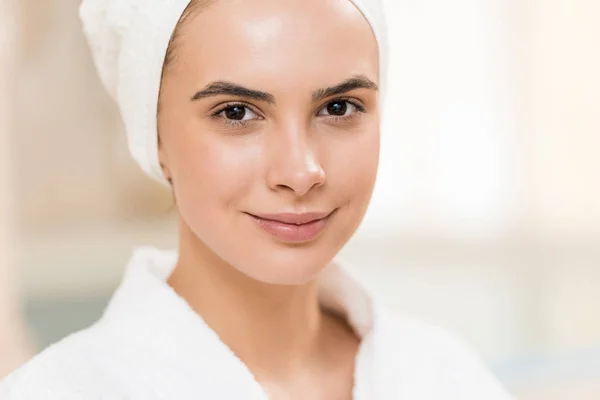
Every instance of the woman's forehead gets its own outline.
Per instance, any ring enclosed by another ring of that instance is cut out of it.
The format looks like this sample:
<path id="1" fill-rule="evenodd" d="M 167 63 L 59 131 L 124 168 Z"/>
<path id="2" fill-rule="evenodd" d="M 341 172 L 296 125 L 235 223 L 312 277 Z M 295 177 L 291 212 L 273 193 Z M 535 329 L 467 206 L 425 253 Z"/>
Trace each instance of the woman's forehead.
<path id="1" fill-rule="evenodd" d="M 378 53 L 377 42 L 367 21 L 350 0 L 219 0 L 197 15 L 188 19 L 181 30 L 177 50 L 178 69 L 182 76 L 195 77 L 207 82 L 215 80 L 234 80 L 256 85 L 269 80 L 279 87 L 284 84 L 292 86 L 306 80 L 325 86 L 351 76 L 363 75 L 376 82 L 378 73 Z"/>

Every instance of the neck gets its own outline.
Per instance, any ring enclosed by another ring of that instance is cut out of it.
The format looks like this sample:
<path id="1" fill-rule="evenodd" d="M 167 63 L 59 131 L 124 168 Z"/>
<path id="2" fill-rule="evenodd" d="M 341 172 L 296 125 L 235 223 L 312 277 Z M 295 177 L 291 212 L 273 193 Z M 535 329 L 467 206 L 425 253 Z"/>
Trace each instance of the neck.
<path id="1" fill-rule="evenodd" d="M 222 260 L 199 241 L 189 232 L 181 232 L 178 264 L 168 282 L 178 294 L 186 300 L 192 309 L 197 312 L 218 335 L 223 342 L 258 376 L 263 371 L 279 371 L 284 374 L 316 358 L 323 331 L 323 316 L 319 304 L 317 282 L 312 282 L 298 286 L 286 286 L 267 284 L 250 278 Z"/>

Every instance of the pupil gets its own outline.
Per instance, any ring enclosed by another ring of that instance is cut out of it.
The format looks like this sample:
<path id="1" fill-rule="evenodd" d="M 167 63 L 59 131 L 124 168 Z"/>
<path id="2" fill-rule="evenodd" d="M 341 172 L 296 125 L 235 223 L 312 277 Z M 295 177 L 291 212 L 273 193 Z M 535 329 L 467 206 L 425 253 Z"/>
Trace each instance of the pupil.
<path id="1" fill-rule="evenodd" d="M 343 115 L 347 112 L 347 107 L 346 102 L 333 102 L 328 105 L 328 112 L 333 115 Z"/>
<path id="2" fill-rule="evenodd" d="M 239 106 L 234 106 L 225 110 L 225 114 L 228 119 L 235 120 L 241 120 L 244 118 L 245 114 L 245 107 Z"/>

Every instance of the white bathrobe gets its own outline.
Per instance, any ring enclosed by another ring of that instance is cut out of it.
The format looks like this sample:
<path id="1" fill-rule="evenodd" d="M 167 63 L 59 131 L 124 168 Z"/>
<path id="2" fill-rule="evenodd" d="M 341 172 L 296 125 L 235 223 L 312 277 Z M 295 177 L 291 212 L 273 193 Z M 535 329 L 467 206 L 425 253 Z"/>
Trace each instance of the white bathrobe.
<path id="1" fill-rule="evenodd" d="M 0 400 L 73 400 L 77 399 L 102 400 L 190 400 L 206 399 L 265 400 L 269 397 L 247 368 L 192 309 L 165 282 L 174 267 L 178 255 L 174 252 L 145 247 L 136 250 L 128 266 L 122 283 L 114 295 L 102 318 L 92 326 L 76 333 L 51 346 L 0 383 Z M 395 316 L 363 288 L 340 266 L 333 264 L 320 277 L 320 297 L 322 305 L 345 317 L 361 340 L 356 362 L 353 395 L 354 400 L 401 399 L 502 400 L 510 398 L 474 355 L 447 333 L 405 317 Z"/>

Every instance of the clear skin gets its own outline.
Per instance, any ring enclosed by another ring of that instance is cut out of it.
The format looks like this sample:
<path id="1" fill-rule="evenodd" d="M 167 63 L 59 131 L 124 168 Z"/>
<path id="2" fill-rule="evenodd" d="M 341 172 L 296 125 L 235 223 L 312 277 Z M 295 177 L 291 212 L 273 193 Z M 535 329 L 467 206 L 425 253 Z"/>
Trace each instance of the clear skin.
<path id="1" fill-rule="evenodd" d="M 377 44 L 370 27 L 358 9 L 349 0 L 220 0 L 194 14 L 180 28 L 173 61 L 165 71 L 159 104 L 160 159 L 165 175 L 172 183 L 180 217 L 180 259 L 168 283 L 196 310 L 245 364 L 273 399 L 351 399 L 355 359 L 359 340 L 345 322 L 321 309 L 318 299 L 316 278 L 354 233 L 363 218 L 373 191 L 379 158 L 379 119 L 377 86 L 378 78 Z M 262 230 L 248 214 L 333 212 L 325 227 L 315 239 L 294 243 L 285 242 Z M 209 94 L 194 96 L 216 81 L 224 81 L 272 95 L 261 100 L 241 94 Z M 320 90 L 333 87 L 356 77 L 348 91 L 314 100 Z"/>

